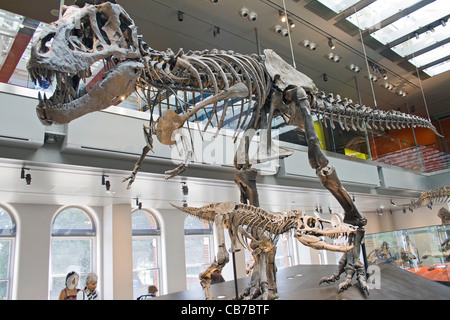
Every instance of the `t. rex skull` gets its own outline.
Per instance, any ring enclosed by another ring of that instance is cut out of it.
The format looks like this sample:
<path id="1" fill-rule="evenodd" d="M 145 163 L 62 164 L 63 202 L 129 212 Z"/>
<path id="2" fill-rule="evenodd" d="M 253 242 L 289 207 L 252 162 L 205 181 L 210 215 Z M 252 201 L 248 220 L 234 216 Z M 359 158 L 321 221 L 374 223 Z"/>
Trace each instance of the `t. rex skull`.
<path id="1" fill-rule="evenodd" d="M 324 249 L 326 250 L 340 252 L 347 252 L 353 249 L 354 246 L 353 241 L 357 228 L 351 225 L 341 222 L 334 214 L 331 221 L 328 220 L 310 216 L 302 216 L 297 219 L 299 219 L 296 231 L 294 235 L 302 244 L 320 250 Z M 328 243 L 322 238 L 325 237 L 333 239 L 334 243 Z M 324 224 L 329 224 L 331 227 L 324 227 Z"/>
<path id="2" fill-rule="evenodd" d="M 50 24 L 40 35 L 32 47 L 31 54 L 27 67 L 32 80 L 41 82 L 43 78 L 50 82 L 57 80 L 56 89 L 52 97 L 40 97 L 37 112 L 42 122 L 49 125 L 53 123 L 61 124 L 66 123 L 87 113 L 103 109 L 115 104 L 134 91 L 137 80 L 144 66 L 140 61 L 139 42 L 135 24 L 120 5 L 107 2 L 102 4 L 94 5 L 87 4 L 82 8 L 74 6 L 66 7 L 63 17 L 59 20 Z M 80 80 L 85 79 L 91 76 L 91 66 L 96 62 L 103 60 L 110 69 L 102 68 L 106 73 L 93 77 L 99 81 L 85 90 L 80 84 Z"/>

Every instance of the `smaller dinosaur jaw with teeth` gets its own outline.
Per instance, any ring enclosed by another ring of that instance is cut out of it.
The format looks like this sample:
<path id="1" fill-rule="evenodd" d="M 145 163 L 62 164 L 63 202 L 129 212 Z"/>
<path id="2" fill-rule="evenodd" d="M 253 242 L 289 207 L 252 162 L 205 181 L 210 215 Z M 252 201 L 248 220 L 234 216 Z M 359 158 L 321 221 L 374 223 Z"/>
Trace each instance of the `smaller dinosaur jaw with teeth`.
<path id="1" fill-rule="evenodd" d="M 295 236 L 302 244 L 315 249 L 320 250 L 326 250 L 338 252 L 348 252 L 352 250 L 353 250 L 354 246 L 353 244 L 349 244 L 347 240 L 345 244 L 335 244 L 327 243 L 326 241 L 319 237 L 314 235 L 304 234 L 296 234 Z"/>
<path id="2" fill-rule="evenodd" d="M 307 216 L 303 216 L 299 218 L 299 224 L 294 235 L 302 244 L 318 250 L 326 250 L 338 252 L 350 252 L 354 247 L 353 243 L 357 228 L 348 224 L 340 222 L 334 214 L 331 221 L 319 218 Z M 326 242 L 325 238 L 331 239 L 333 243 Z M 324 224 L 328 224 L 332 227 L 323 227 Z"/>
<path id="3" fill-rule="evenodd" d="M 56 81 L 56 89 L 53 95 L 48 98 L 39 94 L 39 103 L 36 109 L 38 116 L 42 123 L 46 125 L 57 124 L 65 124 L 88 113 L 105 109 L 112 105 L 117 104 L 124 97 L 126 97 L 135 90 L 136 82 L 139 77 L 144 66 L 140 63 L 136 62 L 124 62 L 115 66 L 98 77 L 98 81 L 87 89 L 80 86 L 80 81 L 85 79 L 91 75 L 90 68 L 80 71 L 76 75 L 40 68 L 30 69 L 29 71 L 32 78 L 37 79 L 45 78 L 49 82 Z"/>

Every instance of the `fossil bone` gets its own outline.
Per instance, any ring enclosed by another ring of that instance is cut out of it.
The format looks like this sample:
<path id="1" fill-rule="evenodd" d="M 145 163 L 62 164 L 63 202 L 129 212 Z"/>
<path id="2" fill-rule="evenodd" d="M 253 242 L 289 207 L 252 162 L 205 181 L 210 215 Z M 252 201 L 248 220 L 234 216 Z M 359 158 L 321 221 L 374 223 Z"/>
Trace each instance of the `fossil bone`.
<path id="1" fill-rule="evenodd" d="M 231 253 L 239 250 L 237 244 L 239 243 L 245 248 L 251 251 L 255 261 L 250 284 L 240 295 L 239 299 L 254 299 L 258 298 L 271 300 L 277 298 L 277 291 L 275 277 L 274 255 L 276 246 L 279 236 L 293 229 L 294 235 L 302 244 L 318 250 L 326 249 L 327 250 L 346 253 L 354 249 L 354 238 L 358 228 L 342 222 L 334 214 L 332 221 L 310 216 L 302 216 L 301 211 L 291 210 L 285 213 L 272 213 L 251 205 L 231 202 L 223 202 L 209 204 L 202 207 L 184 207 L 171 204 L 176 208 L 203 221 L 214 223 L 218 234 L 219 244 L 218 256 L 207 270 L 199 275 L 206 299 L 213 299 L 210 290 L 211 274 L 217 270 L 220 272 L 229 260 L 229 256 L 225 247 L 224 229 L 227 229 L 231 240 Z M 323 237 L 331 238 L 335 243 L 326 242 Z M 337 239 L 343 239 L 344 243 L 336 243 Z"/>

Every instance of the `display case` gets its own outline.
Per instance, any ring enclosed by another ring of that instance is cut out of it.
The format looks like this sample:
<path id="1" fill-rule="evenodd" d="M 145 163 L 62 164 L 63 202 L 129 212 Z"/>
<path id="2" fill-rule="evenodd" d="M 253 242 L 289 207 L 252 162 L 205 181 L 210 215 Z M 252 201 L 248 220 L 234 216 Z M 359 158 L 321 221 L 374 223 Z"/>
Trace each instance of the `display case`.
<path id="1" fill-rule="evenodd" d="M 450 225 L 440 225 L 427 227 L 399 230 L 395 231 L 371 234 L 367 234 L 365 240 L 367 259 L 368 265 L 390 264 L 435 281 L 450 285 Z"/>

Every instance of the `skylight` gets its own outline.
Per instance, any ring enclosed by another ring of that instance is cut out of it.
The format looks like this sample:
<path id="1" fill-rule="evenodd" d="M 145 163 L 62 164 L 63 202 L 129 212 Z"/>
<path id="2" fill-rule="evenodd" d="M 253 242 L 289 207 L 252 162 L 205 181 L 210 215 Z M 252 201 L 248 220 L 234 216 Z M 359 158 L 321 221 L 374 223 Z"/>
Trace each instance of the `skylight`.
<path id="1" fill-rule="evenodd" d="M 425 69 L 422 71 L 431 76 L 431 77 L 445 72 L 450 70 L 450 60 L 446 60 L 448 61 L 443 62 Z"/>
<path id="2" fill-rule="evenodd" d="M 321 3 L 326 6 L 330 9 L 337 13 L 340 13 L 345 10 L 362 0 L 317 0 Z"/>
<path id="3" fill-rule="evenodd" d="M 425 66 L 435 61 L 439 60 L 448 56 L 450 56 L 450 43 L 448 43 L 444 45 L 429 51 L 416 57 L 409 59 L 410 62 L 416 66 L 419 67 Z"/>
<path id="4" fill-rule="evenodd" d="M 347 20 L 362 30 L 375 26 L 384 20 L 405 9 L 421 1 L 422 0 L 405 0 L 401 1 L 385 0 L 378 0 L 348 17 Z"/>
<path id="5" fill-rule="evenodd" d="M 446 0 L 437 0 L 402 18 L 371 34 L 372 37 L 384 44 L 387 44 L 417 30 L 418 29 L 447 16 L 450 12 L 450 1 Z"/>
<path id="6" fill-rule="evenodd" d="M 450 38 L 450 26 L 440 25 L 434 28 L 434 32 L 429 31 L 424 34 L 421 34 L 418 38 L 414 37 L 402 43 L 391 48 L 391 49 L 402 57 L 407 56 L 431 46 L 437 43 L 446 39 Z"/>

